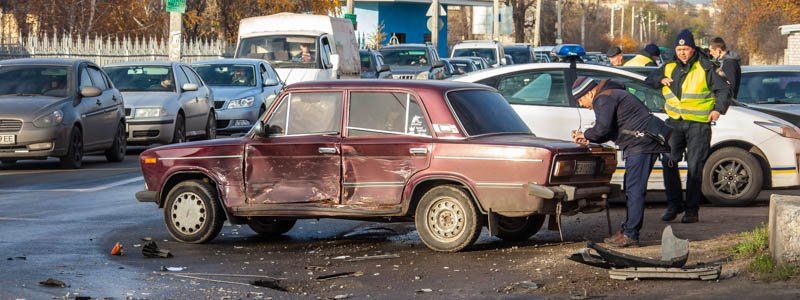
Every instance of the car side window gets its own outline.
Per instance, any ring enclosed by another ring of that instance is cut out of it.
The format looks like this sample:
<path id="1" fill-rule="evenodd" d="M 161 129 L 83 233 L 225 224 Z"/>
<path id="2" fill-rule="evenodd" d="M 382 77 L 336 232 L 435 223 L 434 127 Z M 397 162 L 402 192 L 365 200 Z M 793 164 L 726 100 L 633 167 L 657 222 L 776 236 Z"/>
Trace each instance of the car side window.
<path id="1" fill-rule="evenodd" d="M 188 79 L 190 83 L 196 84 L 199 88 L 203 86 L 202 82 L 199 78 L 191 68 L 185 66 L 181 66 L 181 68 L 184 72 Z"/>
<path id="2" fill-rule="evenodd" d="M 632 79 L 613 74 L 602 72 L 582 70 L 577 71 L 577 76 L 587 76 L 598 79 L 611 79 L 622 84 L 626 87 L 627 91 L 639 98 L 651 112 L 664 112 L 664 108 L 665 100 L 661 92 L 649 86 L 642 82 Z"/>
<path id="3" fill-rule="evenodd" d="M 336 133 L 341 132 L 342 93 L 336 92 L 329 93 L 292 93 L 285 96 L 268 121 L 269 127 L 269 131 L 273 136 L 311 134 Z"/>
<path id="4" fill-rule="evenodd" d="M 323 65 L 327 65 L 331 63 L 330 60 L 330 54 L 332 53 L 331 46 L 327 37 L 328 36 L 324 36 L 320 39 L 322 48 L 321 60 L 323 64 Z"/>
<path id="5" fill-rule="evenodd" d="M 84 87 L 93 86 L 91 79 L 86 67 L 82 67 L 80 73 L 80 78 L 79 89 L 81 89 Z"/>
<path id="6" fill-rule="evenodd" d="M 180 89 L 185 83 L 189 83 L 189 81 L 186 74 L 181 70 L 183 69 L 178 68 L 178 72 L 174 72 L 177 82 L 176 86 Z"/>
<path id="7" fill-rule="evenodd" d="M 430 128 L 415 97 L 407 93 L 373 92 L 352 92 L 350 96 L 348 135 L 353 136 L 396 135 L 413 135 L 430 136 Z"/>
<path id="8" fill-rule="evenodd" d="M 512 104 L 555 106 L 560 106 L 567 107 L 571 106 L 569 99 L 566 93 L 564 73 L 561 71 L 538 71 L 536 72 L 525 72 L 512 75 L 499 79 L 497 86 L 498 91 Z"/>
<path id="9" fill-rule="evenodd" d="M 93 85 L 94 86 L 98 88 L 102 91 L 108 89 L 108 86 L 105 79 L 100 70 L 97 69 L 93 67 L 89 67 L 85 69 L 88 70 L 88 73 L 91 78 Z"/>
<path id="10" fill-rule="evenodd" d="M 266 66 L 263 64 L 259 64 L 260 71 L 262 78 L 262 82 L 264 82 L 268 80 L 271 76 L 267 70 Z"/>

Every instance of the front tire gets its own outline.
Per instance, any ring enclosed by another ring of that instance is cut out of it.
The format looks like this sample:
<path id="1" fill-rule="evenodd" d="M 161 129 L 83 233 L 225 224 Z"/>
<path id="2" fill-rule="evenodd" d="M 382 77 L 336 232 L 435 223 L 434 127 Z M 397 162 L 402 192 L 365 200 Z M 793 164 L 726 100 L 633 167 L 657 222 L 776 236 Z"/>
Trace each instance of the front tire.
<path id="1" fill-rule="evenodd" d="M 216 119 L 214 111 L 210 111 L 205 131 L 205 138 L 208 140 L 216 139 L 217 135 Z"/>
<path id="2" fill-rule="evenodd" d="M 185 120 L 183 115 L 179 114 L 176 119 L 175 124 L 173 136 L 171 143 L 172 144 L 181 143 L 186 142 L 186 135 Z"/>
<path id="3" fill-rule="evenodd" d="M 743 206 L 747 205 L 758 196 L 763 186 L 763 171 L 761 165 L 754 155 L 741 148 L 728 147 L 718 150 L 711 154 L 704 166 L 703 175 L 702 191 L 706 198 L 714 204 L 722 206 Z"/>
<path id="4" fill-rule="evenodd" d="M 248 225 L 250 228 L 261 236 L 266 237 L 272 237 L 281 235 L 286 233 L 292 229 L 296 222 L 296 220 L 277 220 L 273 218 L 265 217 L 254 217 L 249 220 Z"/>
<path id="5" fill-rule="evenodd" d="M 415 225 L 420 237 L 424 244 L 434 251 L 447 252 L 457 252 L 472 244 L 478 239 L 482 227 L 478 219 L 478 215 L 470 197 L 459 187 L 452 185 L 441 185 L 431 189 L 424 194 L 416 207 L 415 218 Z"/>
<path id="6" fill-rule="evenodd" d="M 526 217 L 499 217 L 498 224 L 498 230 L 497 237 L 498 237 L 506 241 L 514 242 L 525 241 L 538 232 L 541 228 L 545 220 L 545 215 L 531 215 Z"/>
<path id="7" fill-rule="evenodd" d="M 125 127 L 124 123 L 119 123 L 117 132 L 114 138 L 114 140 L 111 148 L 105 150 L 105 156 L 108 162 L 121 162 L 125 159 L 127 138 L 125 134 Z"/>
<path id="8" fill-rule="evenodd" d="M 225 220 L 225 215 L 213 186 L 200 180 L 188 180 L 178 184 L 168 193 L 164 208 L 164 220 L 169 233 L 175 240 L 186 243 L 205 243 L 215 238 L 221 230 Z"/>
<path id="9" fill-rule="evenodd" d="M 82 164 L 83 152 L 83 139 L 81 130 L 76 127 L 72 129 L 69 141 L 67 147 L 67 154 L 59 158 L 61 167 L 67 169 L 77 169 L 81 168 Z"/>

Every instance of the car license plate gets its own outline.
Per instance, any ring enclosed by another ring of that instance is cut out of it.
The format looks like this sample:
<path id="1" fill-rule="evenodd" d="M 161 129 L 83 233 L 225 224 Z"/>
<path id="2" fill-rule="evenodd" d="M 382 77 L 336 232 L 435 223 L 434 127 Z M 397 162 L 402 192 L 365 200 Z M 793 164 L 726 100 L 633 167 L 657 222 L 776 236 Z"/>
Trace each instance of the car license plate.
<path id="1" fill-rule="evenodd" d="M 16 144 L 16 136 L 14 135 L 0 135 L 0 145 L 12 145 Z"/>
<path id="2" fill-rule="evenodd" d="M 575 175 L 593 175 L 595 170 L 596 163 L 593 161 L 577 161 L 576 164 Z"/>

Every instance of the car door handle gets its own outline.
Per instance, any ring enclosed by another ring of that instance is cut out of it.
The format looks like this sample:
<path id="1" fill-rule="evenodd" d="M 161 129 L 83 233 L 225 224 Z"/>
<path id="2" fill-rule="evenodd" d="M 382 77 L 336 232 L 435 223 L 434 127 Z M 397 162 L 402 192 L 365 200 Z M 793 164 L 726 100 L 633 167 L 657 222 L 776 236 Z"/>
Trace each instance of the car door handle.
<path id="1" fill-rule="evenodd" d="M 410 148 L 409 151 L 409 153 L 413 155 L 422 154 L 427 154 L 428 151 L 427 148 Z"/>
<path id="2" fill-rule="evenodd" d="M 100 100 L 101 99 L 97 99 L 96 101 L 96 105 L 101 106 L 102 104 Z"/>
<path id="3" fill-rule="evenodd" d="M 335 154 L 337 153 L 337 149 L 332 147 L 319 147 L 318 150 L 320 154 Z"/>
<path id="4" fill-rule="evenodd" d="M 116 102 L 117 100 L 116 96 L 112 96 L 112 100 Z"/>

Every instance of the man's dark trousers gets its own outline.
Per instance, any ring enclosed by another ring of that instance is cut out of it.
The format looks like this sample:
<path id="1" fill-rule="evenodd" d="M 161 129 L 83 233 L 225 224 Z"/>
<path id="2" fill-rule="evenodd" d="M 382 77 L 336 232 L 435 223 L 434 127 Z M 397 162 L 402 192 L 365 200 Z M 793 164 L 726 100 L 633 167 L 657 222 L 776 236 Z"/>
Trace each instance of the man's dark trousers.
<path id="1" fill-rule="evenodd" d="M 639 232 L 643 225 L 644 204 L 646 195 L 648 180 L 654 164 L 658 156 L 657 154 L 634 154 L 628 156 L 625 160 L 624 189 L 626 197 L 627 214 L 626 221 L 622 224 L 623 232 L 627 237 L 635 240 L 639 240 Z"/>
<path id="2" fill-rule="evenodd" d="M 699 209 L 699 204 L 702 198 L 702 172 L 710 151 L 711 129 L 710 124 L 669 118 L 666 123 L 674 128 L 669 142 L 671 149 L 670 155 L 665 155 L 662 159 L 665 190 L 670 211 L 678 213 L 685 212 L 696 215 Z M 682 188 L 678 164 L 681 160 L 685 152 L 688 166 L 685 202 Z"/>

